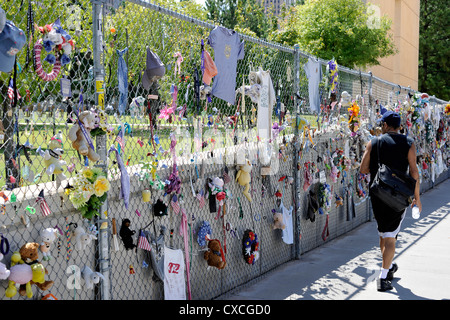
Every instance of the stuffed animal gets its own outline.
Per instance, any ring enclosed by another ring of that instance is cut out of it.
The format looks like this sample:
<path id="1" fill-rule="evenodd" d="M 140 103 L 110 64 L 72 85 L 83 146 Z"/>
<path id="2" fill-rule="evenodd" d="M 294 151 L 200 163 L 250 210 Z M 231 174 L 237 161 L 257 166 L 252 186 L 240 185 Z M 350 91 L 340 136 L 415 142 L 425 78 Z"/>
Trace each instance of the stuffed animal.
<path id="1" fill-rule="evenodd" d="M 213 266 L 219 269 L 223 269 L 226 265 L 226 262 L 223 250 L 219 241 L 219 240 L 214 239 L 209 241 L 208 246 L 209 250 L 204 253 L 204 259 L 208 261 L 207 262 L 209 266 Z"/>
<path id="2" fill-rule="evenodd" d="M 83 227 L 81 226 L 77 226 L 73 232 L 75 239 L 75 248 L 78 250 L 85 250 L 92 240 L 96 240 L 97 238 L 94 234 L 90 233 L 87 233 Z"/>
<path id="3" fill-rule="evenodd" d="M 52 257 L 50 251 L 51 246 L 53 242 L 57 239 L 58 235 L 58 230 L 54 228 L 47 228 L 41 230 L 40 235 L 41 240 L 40 245 L 40 249 L 43 255 L 42 261 L 47 261 L 51 259 Z"/>
<path id="4" fill-rule="evenodd" d="M 132 235 L 133 236 L 136 232 L 137 231 L 129 229 L 130 225 L 130 220 L 128 219 L 123 219 L 121 228 L 119 234 L 123 242 L 126 249 L 127 250 L 135 248 L 136 246 L 134 243 Z"/>
<path id="5" fill-rule="evenodd" d="M 98 284 L 100 281 L 100 279 L 105 280 L 105 278 L 101 273 L 92 271 L 89 267 L 85 265 L 81 271 L 83 278 L 85 281 L 85 282 L 87 289 L 92 289 L 94 288 L 94 284 Z"/>
<path id="6" fill-rule="evenodd" d="M 90 131 L 95 128 L 98 124 L 99 118 L 95 112 L 89 111 L 82 111 L 79 116 L 79 120 L 83 126 L 85 130 L 82 129 L 78 121 L 73 124 L 68 133 L 68 138 L 72 143 L 72 147 L 78 151 L 81 155 L 89 157 L 87 158 L 94 162 L 99 161 L 100 157 L 93 148 L 89 144 L 88 140 L 92 141 Z"/>
<path id="7" fill-rule="evenodd" d="M 133 98 L 131 103 L 129 107 L 130 113 L 131 118 L 138 117 L 142 117 L 143 112 L 144 108 L 145 98 L 141 97 L 143 96 L 139 96 L 134 98 Z"/>
<path id="8" fill-rule="evenodd" d="M 20 285 L 19 288 L 19 294 L 31 298 L 33 295 L 31 284 L 35 284 L 40 290 L 44 291 L 49 289 L 53 285 L 54 281 L 45 280 L 45 275 L 49 273 L 38 260 L 38 252 L 39 244 L 34 242 L 32 243 L 27 243 L 22 246 L 18 252 L 14 252 L 11 258 L 11 266 L 8 287 L 5 292 L 5 296 L 10 298 L 14 296 L 17 292 L 16 284 Z"/>
<path id="9" fill-rule="evenodd" d="M 7 269 L 6 265 L 0 262 L 0 280 L 5 280 L 9 277 L 10 273 L 10 270 Z M 0 253 L 0 261 L 2 260 L 4 256 L 2 255 L 4 254 Z"/>
<path id="10" fill-rule="evenodd" d="M 236 180 L 240 185 L 245 187 L 244 191 L 243 192 L 247 199 L 251 202 L 252 200 L 251 196 L 249 193 L 251 178 L 250 173 L 252 169 L 252 164 L 247 158 L 246 163 L 247 164 L 241 165 L 239 166 L 239 170 L 236 176 Z"/>
<path id="11" fill-rule="evenodd" d="M 286 226 L 283 222 L 283 218 L 282 213 L 275 211 L 273 214 L 273 221 L 272 228 L 273 230 L 278 229 L 282 229 L 282 230 L 286 228 Z"/>
<path id="12" fill-rule="evenodd" d="M 46 168 L 46 173 L 50 175 L 56 175 L 57 186 L 59 187 L 62 181 L 66 180 L 66 176 L 63 173 L 64 169 L 63 168 L 67 163 L 61 159 L 64 153 L 63 146 L 61 139 L 55 136 L 51 138 L 51 139 L 47 150 L 43 151 L 40 146 L 36 150 L 38 154 L 42 156 L 44 160 L 44 164 Z"/>

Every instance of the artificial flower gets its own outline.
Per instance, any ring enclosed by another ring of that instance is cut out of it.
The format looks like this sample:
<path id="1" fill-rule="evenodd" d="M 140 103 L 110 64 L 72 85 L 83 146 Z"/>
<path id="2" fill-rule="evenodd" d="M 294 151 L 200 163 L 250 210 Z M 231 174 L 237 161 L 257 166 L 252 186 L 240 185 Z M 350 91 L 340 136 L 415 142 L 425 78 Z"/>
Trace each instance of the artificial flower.
<path id="1" fill-rule="evenodd" d="M 46 51 L 48 52 L 52 51 L 52 50 L 55 45 L 51 40 L 44 40 L 43 42 L 43 46 Z"/>
<path id="2" fill-rule="evenodd" d="M 61 65 L 63 66 L 70 63 L 71 60 L 65 53 L 61 55 Z"/>
<path id="3" fill-rule="evenodd" d="M 94 183 L 94 194 L 99 197 L 103 196 L 103 194 L 109 190 L 110 186 L 109 182 L 106 177 L 102 176 L 100 177 L 98 177 L 96 181 Z"/>
<path id="4" fill-rule="evenodd" d="M 84 167 L 81 172 L 82 172 L 82 175 L 87 179 L 92 179 L 93 175 L 94 177 L 94 172 L 88 167 Z"/>
<path id="5" fill-rule="evenodd" d="M 50 64 L 54 64 L 56 62 L 56 58 L 53 54 L 49 54 L 45 57 L 44 61 L 46 61 Z"/>

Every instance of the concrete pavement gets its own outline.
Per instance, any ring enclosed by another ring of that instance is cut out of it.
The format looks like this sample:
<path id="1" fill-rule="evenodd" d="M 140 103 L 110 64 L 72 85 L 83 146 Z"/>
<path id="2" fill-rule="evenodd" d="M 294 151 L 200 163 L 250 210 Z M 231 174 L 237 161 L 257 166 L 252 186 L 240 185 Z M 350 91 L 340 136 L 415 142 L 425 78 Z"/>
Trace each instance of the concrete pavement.
<path id="1" fill-rule="evenodd" d="M 223 297 L 224 300 L 445 300 L 450 299 L 450 178 L 422 195 L 423 212 L 418 220 L 411 218 L 411 209 L 408 210 L 398 237 L 394 261 L 400 266 L 393 281 L 394 290 L 386 292 L 377 292 L 376 281 L 381 265 L 381 255 L 378 245 L 378 238 L 375 221 L 366 223 L 346 234 L 302 255 L 299 260 L 289 262 L 281 266 L 250 286 Z"/>

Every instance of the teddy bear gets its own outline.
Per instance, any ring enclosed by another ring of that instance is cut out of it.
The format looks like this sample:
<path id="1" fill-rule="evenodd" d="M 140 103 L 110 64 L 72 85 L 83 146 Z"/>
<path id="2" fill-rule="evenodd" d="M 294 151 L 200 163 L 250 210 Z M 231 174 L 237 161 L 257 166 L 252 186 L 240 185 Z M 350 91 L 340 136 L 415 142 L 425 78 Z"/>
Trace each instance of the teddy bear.
<path id="1" fill-rule="evenodd" d="M 247 199 L 251 202 L 252 200 L 251 196 L 249 193 L 251 178 L 250 173 L 252 169 L 252 165 L 250 161 L 247 159 L 244 165 L 239 165 L 239 170 L 236 176 L 236 180 L 240 185 L 245 187 L 244 191 L 243 192 Z"/>
<path id="2" fill-rule="evenodd" d="M 50 175 L 54 174 L 56 177 L 57 187 L 59 187 L 62 181 L 66 180 L 66 177 L 63 172 L 64 171 L 63 167 L 67 163 L 61 159 L 64 153 L 63 146 L 61 138 L 55 136 L 51 138 L 51 139 L 48 145 L 48 150 L 43 151 L 40 146 L 36 150 L 38 154 L 42 156 L 44 160 L 44 164 L 46 168 L 46 173 Z"/>
<path id="3" fill-rule="evenodd" d="M 14 252 L 11 258 L 11 264 L 8 288 L 5 290 L 5 296 L 11 298 L 17 293 L 16 283 L 19 285 L 19 293 L 22 297 L 26 295 L 30 299 L 33 295 L 32 288 L 32 284 L 35 284 L 40 290 L 44 291 L 50 289 L 54 282 L 53 281 L 45 280 L 45 275 L 48 273 L 44 266 L 38 261 L 38 252 L 39 244 L 35 242 L 31 242 L 23 245 L 19 251 Z"/>
<path id="4" fill-rule="evenodd" d="M 273 214 L 273 221 L 272 228 L 273 230 L 278 229 L 285 229 L 286 225 L 283 222 L 283 218 L 282 213 L 275 211 Z"/>
<path id="5" fill-rule="evenodd" d="M 131 118 L 141 118 L 143 113 L 145 100 L 146 99 L 141 96 L 140 96 L 133 98 L 131 103 L 129 107 L 130 113 Z"/>
<path id="6" fill-rule="evenodd" d="M 98 161 L 100 157 L 96 152 L 90 145 L 88 140 L 92 141 L 92 138 L 90 134 L 90 131 L 98 126 L 99 122 L 99 117 L 95 112 L 86 110 L 80 113 L 79 118 L 78 116 L 79 121 L 76 121 L 70 129 L 68 133 L 68 138 L 72 143 L 72 147 L 78 151 L 81 155 L 89 157 L 87 158 L 94 162 Z M 79 122 L 81 122 L 81 123 L 85 130 L 82 129 Z"/>
<path id="7" fill-rule="evenodd" d="M 208 246 L 209 250 L 204 253 L 204 259 L 207 260 L 208 266 L 213 266 L 219 269 L 224 269 L 224 268 L 226 264 L 225 257 L 220 243 L 219 240 L 214 239 L 209 241 Z"/>
<path id="8" fill-rule="evenodd" d="M 58 235 L 58 230 L 54 228 L 47 228 L 41 230 L 40 235 L 41 242 L 40 243 L 40 249 L 43 255 L 42 261 L 49 261 L 52 257 L 50 251 L 51 246 L 53 242 L 57 239 Z"/>
<path id="9" fill-rule="evenodd" d="M 83 227 L 81 226 L 77 226 L 73 232 L 75 239 L 75 248 L 78 250 L 85 250 L 92 240 L 96 240 L 97 238 L 94 234 L 90 233 L 87 233 Z"/>
<path id="10" fill-rule="evenodd" d="M 10 270 L 7 269 L 6 265 L 0 262 L 0 275 L 0 280 L 5 280 L 9 277 L 10 273 Z M 0 251 L 0 261 L 3 259 L 3 255 Z"/>

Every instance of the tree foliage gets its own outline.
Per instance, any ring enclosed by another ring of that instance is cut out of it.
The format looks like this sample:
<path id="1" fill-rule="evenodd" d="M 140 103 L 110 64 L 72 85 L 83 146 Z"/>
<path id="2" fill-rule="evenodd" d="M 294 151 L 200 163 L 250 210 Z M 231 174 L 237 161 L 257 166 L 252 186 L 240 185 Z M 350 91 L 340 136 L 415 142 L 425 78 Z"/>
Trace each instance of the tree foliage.
<path id="1" fill-rule="evenodd" d="M 302 5 L 297 5 L 286 14 L 280 22 L 280 30 L 272 36 L 272 40 L 289 45 L 299 44 L 301 50 L 324 59 L 330 59 L 335 58 L 338 63 L 350 68 L 361 67 L 379 64 L 378 59 L 395 53 L 396 51 L 390 30 L 391 22 L 386 16 L 381 17 L 377 26 L 373 28 L 368 10 L 369 6 L 361 0 L 308 0 Z"/>
<path id="2" fill-rule="evenodd" d="M 449 85 L 450 81 L 450 26 L 448 18 L 450 14 L 450 8 L 447 0 L 421 0 L 420 5 L 420 26 L 419 49 L 419 90 L 445 100 L 450 100 L 450 89 Z"/>

